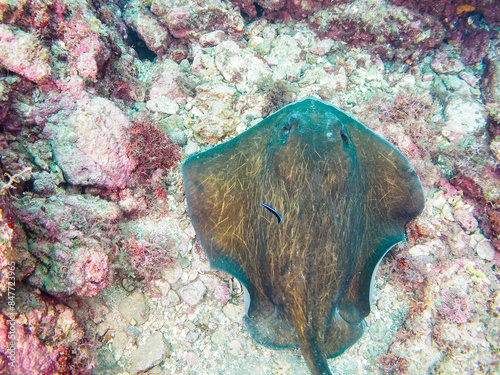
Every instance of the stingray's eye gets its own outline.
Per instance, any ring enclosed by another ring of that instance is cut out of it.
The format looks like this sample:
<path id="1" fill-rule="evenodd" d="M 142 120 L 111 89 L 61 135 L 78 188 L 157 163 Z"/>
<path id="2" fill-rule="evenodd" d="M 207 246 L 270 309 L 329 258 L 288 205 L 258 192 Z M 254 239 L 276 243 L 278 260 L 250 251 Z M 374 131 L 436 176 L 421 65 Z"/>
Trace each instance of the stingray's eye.
<path id="1" fill-rule="evenodd" d="M 350 144 L 349 138 L 348 137 L 342 129 L 340 132 L 340 136 L 343 142 L 346 146 L 349 146 Z"/>
<path id="2" fill-rule="evenodd" d="M 281 129 L 280 134 L 280 136 L 285 139 L 287 139 L 290 133 L 291 126 L 285 126 Z"/>
<path id="3" fill-rule="evenodd" d="M 287 139 L 289 135 L 292 128 L 292 127 L 296 126 L 300 124 L 301 120 L 299 116 L 295 114 L 292 114 L 288 119 L 288 125 L 282 127 L 281 131 L 280 132 L 280 136 L 285 139 Z"/>

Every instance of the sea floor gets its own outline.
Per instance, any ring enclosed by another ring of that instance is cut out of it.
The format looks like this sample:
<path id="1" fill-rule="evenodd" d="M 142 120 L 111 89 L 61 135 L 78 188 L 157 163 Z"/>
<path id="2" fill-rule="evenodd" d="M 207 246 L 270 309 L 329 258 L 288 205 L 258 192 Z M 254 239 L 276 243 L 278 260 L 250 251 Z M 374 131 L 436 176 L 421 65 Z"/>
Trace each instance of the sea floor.
<path id="1" fill-rule="evenodd" d="M 309 374 L 299 349 L 275 351 L 254 343 L 244 325 L 243 289 L 237 280 L 222 272 L 211 270 L 188 217 L 181 170 L 185 158 L 233 138 L 286 104 L 312 95 L 341 108 L 397 147 L 414 167 L 422 183 L 426 200 L 424 212 L 407 225 L 407 242 L 397 245 L 382 262 L 373 285 L 371 309 L 362 338 L 340 356 L 328 360 L 332 374 L 500 374 L 500 173 L 500 115 L 500 23 L 486 13 L 486 4 L 453 10 L 457 22 L 453 29 L 441 16 L 380 0 L 343 2 L 304 16 L 288 2 L 280 14 L 246 3 L 243 15 L 235 5 L 218 1 L 169 3 L 155 0 L 151 2 L 45 2 L 28 12 L 33 3 L 14 4 L 0 1 L 0 168 L 3 175 L 0 194 L 0 374 Z"/>

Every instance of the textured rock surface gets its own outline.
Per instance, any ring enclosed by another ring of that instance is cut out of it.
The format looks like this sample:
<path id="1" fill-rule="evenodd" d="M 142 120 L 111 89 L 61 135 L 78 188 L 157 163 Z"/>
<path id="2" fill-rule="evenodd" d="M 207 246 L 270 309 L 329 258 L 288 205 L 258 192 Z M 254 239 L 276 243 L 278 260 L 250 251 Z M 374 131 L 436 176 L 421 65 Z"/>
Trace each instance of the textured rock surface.
<path id="1" fill-rule="evenodd" d="M 206 292 L 206 288 L 202 282 L 198 280 L 180 288 L 178 292 L 183 301 L 189 305 L 194 306 L 198 304 L 201 300 Z"/>
<path id="2" fill-rule="evenodd" d="M 138 348 L 131 357 L 130 373 L 135 374 L 146 371 L 159 364 L 170 354 L 170 348 L 161 332 L 155 332 L 141 345 Z"/>
<path id="3" fill-rule="evenodd" d="M 149 314 L 149 306 L 147 301 L 144 295 L 141 291 L 136 291 L 118 304 L 118 309 L 123 318 L 130 324 L 135 325 L 143 325 L 147 321 Z"/>
<path id="4" fill-rule="evenodd" d="M 176 1 L 174 5 L 171 2 L 163 0 L 154 0 L 151 5 L 151 11 L 158 16 L 161 22 L 165 24 L 172 35 L 177 38 L 187 38 L 193 40 L 198 39 L 201 34 L 218 30 L 223 31 L 233 38 L 241 36 L 243 29 L 243 19 L 238 11 L 227 3 L 219 0 L 197 1 L 193 2 L 186 0 Z"/>
<path id="5" fill-rule="evenodd" d="M 17 73 L 31 81 L 38 83 L 43 83 L 51 79 L 51 67 L 49 61 L 49 49 L 42 44 L 33 34 L 26 33 L 12 26 L 0 24 L 0 65 L 9 70 Z"/>
<path id="6" fill-rule="evenodd" d="M 468 136 L 482 130 L 486 124 L 486 120 L 483 115 L 483 108 L 478 102 L 469 102 L 459 98 L 456 98 L 448 103 L 444 111 L 446 122 L 441 132 L 444 137 L 445 137 L 451 142 L 463 141 Z"/>
<path id="7" fill-rule="evenodd" d="M 57 126 L 49 126 L 52 134 L 48 135 L 51 139 L 51 143 L 54 155 L 55 161 L 61 168 L 67 181 L 76 185 L 88 185 L 99 186 L 111 189 L 116 188 L 124 188 L 129 180 L 131 171 L 135 168 L 135 162 L 127 154 L 127 144 L 129 140 L 127 132 L 131 125 L 126 116 L 109 100 L 102 98 L 93 98 L 87 103 L 81 103 L 78 109 L 69 116 L 64 123 Z"/>
<path id="8" fill-rule="evenodd" d="M 124 16 L 128 26 L 135 30 L 139 36 L 146 44 L 149 50 L 153 51 L 157 55 L 162 56 L 168 48 L 170 39 L 170 35 L 167 28 L 161 24 L 157 17 L 146 8 L 141 1 L 131 1 L 126 6 Z"/>
<path id="9" fill-rule="evenodd" d="M 269 78 L 271 74 L 270 68 L 263 59 L 254 54 L 252 51 L 244 46 L 233 41 L 226 41 L 215 47 L 214 53 L 215 55 L 214 60 L 217 68 L 227 82 L 235 84 L 239 91 L 246 91 L 259 80 Z"/>

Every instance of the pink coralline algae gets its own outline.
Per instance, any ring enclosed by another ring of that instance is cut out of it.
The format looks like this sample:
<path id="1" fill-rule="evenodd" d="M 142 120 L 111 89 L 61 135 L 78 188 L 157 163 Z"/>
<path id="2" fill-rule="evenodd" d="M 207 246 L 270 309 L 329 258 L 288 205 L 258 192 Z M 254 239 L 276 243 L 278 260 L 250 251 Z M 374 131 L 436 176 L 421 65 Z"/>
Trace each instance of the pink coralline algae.
<path id="1" fill-rule="evenodd" d="M 49 124 L 44 132 L 51 141 L 55 161 L 61 168 L 67 181 L 73 184 L 84 185 L 95 185 L 104 187 L 109 189 L 125 187 L 130 178 L 130 175 L 137 163 L 127 155 L 127 145 L 129 141 L 129 131 L 131 124 L 127 118 L 115 104 L 105 98 L 94 98 L 87 102 L 79 103 L 79 108 L 63 120 L 63 124 Z"/>
<path id="2" fill-rule="evenodd" d="M 148 8 L 143 2 L 137 1 L 129 2 L 125 7 L 124 17 L 129 27 L 135 31 L 152 51 L 159 57 L 163 57 L 167 54 L 178 62 L 187 56 L 181 51 L 186 41 L 197 41 L 205 34 L 215 31 L 222 32 L 231 38 L 238 38 L 243 35 L 244 27 L 243 19 L 238 9 L 229 3 L 218 0 L 198 1 L 182 0 L 178 1 L 162 0 L 154 0 Z"/>
<path id="3" fill-rule="evenodd" d="M 16 218 L 23 224 L 30 242 L 17 242 L 17 252 L 27 251 L 40 260 L 29 276 L 29 283 L 38 287 L 53 295 L 59 296 L 68 295 L 93 296 L 107 287 L 113 279 L 109 261 L 110 253 L 109 241 L 106 237 L 113 233 L 113 224 L 119 221 L 121 217 L 121 212 L 116 204 L 95 198 L 90 198 L 85 199 L 77 195 L 53 195 L 59 202 L 54 202 L 49 199 L 39 198 L 16 205 Z M 100 244 L 96 239 L 100 238 Z"/>
<path id="4" fill-rule="evenodd" d="M 484 17 L 484 21 L 491 26 L 500 26 L 500 3 L 495 0 L 470 0 L 465 2 L 442 0 L 435 1 L 405 0 L 394 0 L 393 4 L 403 6 L 421 13 L 428 14 L 434 17 L 445 26 L 447 36 L 449 43 L 459 46 L 463 62 L 469 65 L 480 62 L 486 55 L 490 41 L 498 32 L 487 27 L 481 19 Z"/>
<path id="5" fill-rule="evenodd" d="M 63 41 L 67 51 L 71 67 L 76 70 L 81 77 L 92 81 L 96 80 L 99 68 L 109 59 L 110 52 L 96 33 L 92 31 L 91 27 L 81 20 L 75 19 L 69 19 L 64 25 L 62 30 L 64 37 Z"/>
<path id="6" fill-rule="evenodd" d="M 67 306 L 31 292 L 25 292 L 22 298 L 18 298 L 14 311 L 0 310 L 0 371 L 4 374 L 31 374 L 36 375 L 75 374 L 88 374 L 93 365 L 93 361 L 86 348 L 81 344 L 86 340 L 82 325 L 78 321 L 74 311 Z M 7 352 L 12 336 L 6 336 L 10 331 L 15 333 L 15 353 L 13 366 L 9 366 L 8 354 L 13 354 Z"/>
<path id="7" fill-rule="evenodd" d="M 125 7 L 124 17 L 128 26 L 135 30 L 137 33 L 146 44 L 148 49 L 160 56 L 164 55 L 170 43 L 171 38 L 167 27 L 161 24 L 159 20 L 150 10 L 143 6 L 143 2 L 139 1 L 130 1 Z"/>
<path id="8" fill-rule="evenodd" d="M 92 6 L 85 2 L 80 3 L 62 2 L 58 0 L 47 2 L 37 2 L 26 0 L 15 4 L 0 6 L 0 18 L 3 22 L 0 26 L 0 65 L 36 83 L 54 83 L 60 85 L 68 81 L 69 77 L 77 75 L 84 79 L 92 82 L 98 78 L 103 68 L 112 55 L 120 55 L 125 47 L 121 35 L 125 25 L 115 17 L 115 5 L 103 5 L 98 13 L 94 14 Z"/>
<path id="9" fill-rule="evenodd" d="M 290 0 L 260 0 L 256 1 L 250 0 L 231 0 L 232 3 L 236 5 L 252 18 L 258 16 L 257 7 L 262 8 L 265 18 L 277 19 L 275 18 L 285 19 L 289 18 L 298 19 L 303 19 L 317 11 L 328 7 L 334 3 L 344 3 L 350 0 L 306 0 L 302 1 Z"/>
<path id="10" fill-rule="evenodd" d="M 17 73 L 31 81 L 41 84 L 50 81 L 51 77 L 51 66 L 49 62 L 50 54 L 49 49 L 45 46 L 32 33 L 27 33 L 12 26 L 0 24 L 0 65 L 12 71 Z"/>
<path id="11" fill-rule="evenodd" d="M 15 373 L 21 374 L 24 373 L 31 373 L 36 375 L 49 374 L 55 374 L 58 368 L 57 360 L 59 355 L 57 348 L 46 345 L 37 337 L 29 332 L 29 330 L 24 326 L 19 325 L 16 321 L 16 331 L 18 341 L 22 346 L 16 348 L 16 352 Z M 7 351 L 10 340 L 7 340 L 7 335 L 10 329 L 10 321 L 7 316 L 0 313 L 0 370 L 7 371 L 8 367 Z"/>
<path id="12" fill-rule="evenodd" d="M 340 4 L 329 9 L 320 11 L 310 16 L 308 20 L 310 27 L 322 37 L 326 37 L 347 42 L 350 46 L 364 47 L 379 55 L 382 60 L 408 60 L 412 61 L 422 57 L 431 49 L 441 44 L 445 36 L 445 30 L 442 24 L 432 17 L 420 14 L 398 7 L 392 7 L 385 3 L 375 5 L 368 2 L 361 2 L 357 4 Z M 368 23 L 366 19 L 366 14 L 372 14 Z"/>
<path id="13" fill-rule="evenodd" d="M 225 32 L 230 36 L 234 38 L 240 37 L 243 33 L 243 20 L 236 8 L 230 6 L 227 2 L 223 2 L 219 0 L 197 1 L 193 2 L 187 0 L 177 1 L 173 3 L 168 0 L 154 0 L 151 4 L 151 11 L 158 16 L 161 22 L 165 24 L 171 34 L 176 38 L 187 38 L 191 40 L 195 40 L 205 33 L 217 30 L 221 30 Z"/>
<path id="14" fill-rule="evenodd" d="M 97 245 L 93 248 L 81 247 L 70 248 L 62 246 L 57 243 L 51 244 L 48 242 L 39 241 L 36 245 L 33 245 L 31 251 L 39 251 L 38 257 L 45 255 L 44 261 L 46 265 L 42 264 L 37 266 L 33 274 L 29 277 L 28 282 L 32 285 L 37 287 L 56 297 L 63 297 L 76 295 L 84 297 L 92 297 L 109 286 L 112 280 L 112 272 L 110 268 L 108 256 L 105 252 L 103 248 Z M 49 258 L 49 256 L 56 256 L 56 259 Z"/>
<path id="15" fill-rule="evenodd" d="M 148 99 L 154 99 L 163 97 L 171 99 L 180 104 L 185 104 L 187 97 L 180 82 L 187 79 L 186 75 L 178 64 L 171 60 L 166 59 L 157 65 L 151 74 L 150 79 L 150 87 Z"/>
<path id="16" fill-rule="evenodd" d="M 445 23 L 451 25 L 459 19 L 460 17 L 467 16 L 474 12 L 480 12 L 488 22 L 494 25 L 500 23 L 500 3 L 495 0 L 469 0 L 465 2 L 445 0 L 393 0 L 394 5 L 402 5 L 420 12 L 430 14 L 436 17 Z"/>

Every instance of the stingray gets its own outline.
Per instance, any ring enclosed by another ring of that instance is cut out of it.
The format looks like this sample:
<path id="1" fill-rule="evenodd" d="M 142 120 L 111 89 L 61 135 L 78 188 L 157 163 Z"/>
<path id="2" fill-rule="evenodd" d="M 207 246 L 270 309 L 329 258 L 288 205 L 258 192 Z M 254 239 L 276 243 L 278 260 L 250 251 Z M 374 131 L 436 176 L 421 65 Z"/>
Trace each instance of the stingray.
<path id="1" fill-rule="evenodd" d="M 327 360 L 342 353 L 360 338 L 365 327 L 364 318 L 370 313 L 370 292 L 378 265 L 386 253 L 398 242 L 405 240 L 405 225 L 423 211 L 424 199 L 421 183 L 405 157 L 392 145 L 337 107 L 318 99 L 310 97 L 286 106 L 231 140 L 187 159 L 182 168 L 189 214 L 197 236 L 213 268 L 227 273 L 238 279 L 244 287 L 246 315 L 244 321 L 249 333 L 256 342 L 273 349 L 300 348 L 312 374 L 331 374 Z"/>

